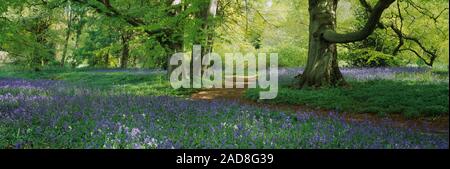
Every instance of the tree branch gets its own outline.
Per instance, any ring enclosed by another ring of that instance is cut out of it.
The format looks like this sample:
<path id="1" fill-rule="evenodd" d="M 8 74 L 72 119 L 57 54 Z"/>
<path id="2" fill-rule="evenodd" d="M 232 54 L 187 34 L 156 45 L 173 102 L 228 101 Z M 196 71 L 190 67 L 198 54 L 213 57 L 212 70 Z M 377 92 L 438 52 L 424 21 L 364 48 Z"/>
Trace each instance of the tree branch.
<path id="1" fill-rule="evenodd" d="M 400 5 L 401 4 L 397 3 L 397 16 L 400 20 L 400 28 L 399 28 L 394 24 L 393 23 L 388 26 L 384 24 L 381 22 L 377 23 L 380 25 L 379 28 L 386 28 L 386 26 L 394 31 L 394 32 L 399 40 L 398 44 L 394 49 L 392 53 L 392 55 L 396 56 L 399 53 L 404 51 L 408 51 L 414 53 L 419 59 L 423 60 L 426 65 L 432 66 L 434 62 L 434 60 L 438 57 L 437 52 L 437 50 L 433 49 L 428 49 L 418 38 L 410 36 L 406 34 L 402 31 L 404 19 L 400 9 Z M 424 56 L 420 55 L 416 50 L 410 47 L 404 47 L 405 41 L 405 40 L 410 41 L 418 45 L 418 46 L 424 53 L 425 54 L 429 56 L 429 61 L 426 60 Z M 369 12 L 372 11 L 372 7 L 368 4 L 366 0 L 360 0 L 361 5 L 365 8 L 367 13 L 371 13 Z M 442 12 L 440 12 L 440 14 L 436 16 L 430 17 L 432 19 L 436 22 L 440 15 L 442 15 Z M 417 5 L 416 4 L 415 9 L 423 9 L 423 8 Z M 449 8 L 445 8 L 441 11 L 446 11 Z M 412 2 L 408 1 L 406 3 L 410 4 Z M 425 14 L 421 12 L 424 16 Z"/>
<path id="2" fill-rule="evenodd" d="M 383 13 L 395 0 L 379 0 L 371 12 L 367 22 L 363 29 L 359 31 L 345 34 L 342 34 L 338 33 L 334 30 L 329 29 L 323 32 L 322 38 L 323 38 L 328 41 L 334 43 L 346 43 L 360 41 L 366 39 L 376 28 Z"/>
<path id="3" fill-rule="evenodd" d="M 126 22 L 132 26 L 136 27 L 148 25 L 145 22 L 137 18 L 131 17 L 121 13 L 110 4 L 109 0 L 98 0 L 94 1 L 98 3 L 96 4 L 92 3 L 89 3 L 89 0 L 71 0 L 78 3 L 84 4 L 96 10 L 97 12 L 105 14 L 107 16 L 111 17 L 115 17 L 123 19 Z M 161 29 L 151 30 L 145 30 L 146 33 L 150 35 L 154 35 L 154 34 L 162 32 L 166 30 L 162 28 Z M 101 4 L 104 6 L 98 6 L 97 4 Z"/>

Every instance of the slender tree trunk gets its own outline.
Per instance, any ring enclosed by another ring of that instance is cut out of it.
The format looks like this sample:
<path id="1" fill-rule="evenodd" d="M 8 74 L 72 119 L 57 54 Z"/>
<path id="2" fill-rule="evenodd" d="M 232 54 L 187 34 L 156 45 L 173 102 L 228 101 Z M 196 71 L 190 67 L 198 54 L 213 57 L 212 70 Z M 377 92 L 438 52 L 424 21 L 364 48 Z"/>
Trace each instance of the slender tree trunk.
<path id="1" fill-rule="evenodd" d="M 321 34 L 326 30 L 335 30 L 336 26 L 336 11 L 338 0 L 310 0 L 309 5 L 310 20 L 309 31 L 309 48 L 307 64 L 305 69 L 299 80 L 298 87 L 301 88 L 305 86 L 314 86 L 316 87 L 326 85 L 330 85 L 334 86 L 346 84 L 344 79 L 339 69 L 337 59 L 337 52 L 336 43 L 329 42 L 322 38 Z"/>
<path id="2" fill-rule="evenodd" d="M 79 19 L 77 24 L 77 28 L 75 32 L 76 32 L 75 38 L 75 42 L 74 49 L 75 51 L 79 49 L 80 45 L 80 37 L 82 33 L 85 23 L 85 21 L 83 20 L 85 12 L 84 11 L 79 15 Z M 76 62 L 72 62 L 72 68 L 75 68 L 76 67 L 78 63 Z M 72 57 L 74 57 L 73 55 Z"/>
<path id="3" fill-rule="evenodd" d="M 51 44 L 50 46 L 48 38 L 46 34 L 46 33 L 51 25 L 49 19 L 44 18 L 46 19 L 41 19 L 37 22 L 36 29 L 30 31 L 36 36 L 36 41 L 44 47 L 48 49 L 51 49 Z M 40 65 L 41 67 L 45 66 L 48 61 L 46 61 L 51 53 L 46 53 L 48 52 L 42 53 L 36 46 L 33 51 L 32 57 L 30 59 L 30 66 L 34 65 L 32 64 Z"/>
<path id="4" fill-rule="evenodd" d="M 219 2 L 218 0 L 210 0 L 209 8 L 208 9 L 205 18 L 205 22 L 204 29 L 206 33 L 205 44 L 202 54 L 206 54 L 212 52 L 213 48 L 214 40 L 214 30 L 216 26 L 214 19 L 217 13 Z"/>
<path id="5" fill-rule="evenodd" d="M 183 52 L 183 41 L 181 38 L 180 40 L 176 42 L 172 42 L 170 47 L 173 51 L 174 54 L 179 52 Z M 167 75 L 169 76 L 167 76 L 169 79 L 172 72 L 176 67 L 176 65 L 174 66 L 175 65 L 170 65 L 170 60 L 171 56 L 167 57 L 167 68 L 166 66 L 167 71 Z"/>
<path id="6" fill-rule="evenodd" d="M 197 72 L 194 71 L 194 62 L 196 62 L 195 58 L 196 59 L 197 59 L 201 61 L 203 60 L 203 56 L 205 53 L 205 44 L 207 43 L 203 43 L 204 38 L 207 35 L 203 33 L 207 27 L 207 21 L 208 5 L 206 0 L 201 0 L 203 1 L 198 1 L 198 5 L 199 11 L 196 12 L 193 17 L 194 20 L 198 20 L 202 23 L 198 26 L 199 29 L 196 37 L 194 37 L 193 43 L 192 45 L 198 45 L 201 47 L 201 51 L 195 51 L 195 50 L 194 46 L 192 47 L 191 51 L 190 68 L 190 72 L 191 86 L 195 85 L 194 84 L 194 76 Z M 204 67 L 201 63 L 200 68 L 201 71 L 200 74 L 202 74 Z M 195 54 L 198 54 L 199 52 L 200 57 L 195 57 Z"/>
<path id="7" fill-rule="evenodd" d="M 68 13 L 67 28 L 66 34 L 64 47 L 62 56 L 61 61 L 61 67 L 64 67 L 67 54 L 69 40 L 70 38 L 72 26 L 72 10 L 70 4 L 68 7 Z"/>
<path id="8" fill-rule="evenodd" d="M 126 31 L 124 31 L 124 33 L 122 35 L 122 55 L 120 64 L 120 68 L 125 69 L 128 67 L 129 53 L 129 41 L 131 37 L 132 36 L 130 32 Z"/>
<path id="9" fill-rule="evenodd" d="M 137 66 L 136 62 L 137 60 L 137 56 L 133 56 L 132 59 L 133 57 L 132 62 L 133 67 L 136 67 Z"/>
<path id="10" fill-rule="evenodd" d="M 174 39 L 170 42 L 169 47 L 171 51 L 171 54 L 167 57 L 164 69 L 168 70 L 167 71 L 167 78 L 170 78 L 170 76 L 172 72 L 176 67 L 177 66 L 170 65 L 170 59 L 173 53 L 174 54 L 179 52 L 183 52 L 184 45 L 184 41 L 183 37 L 184 31 L 183 29 L 174 29 L 176 30 L 171 33 L 177 35 Z M 168 15 L 174 17 L 184 10 L 184 5 L 180 5 L 181 1 L 167 0 L 168 5 L 179 5 L 179 7 L 177 7 L 174 9 L 170 11 Z"/>
<path id="11" fill-rule="evenodd" d="M 75 44 L 75 49 L 78 49 L 79 47 L 79 43 L 81 34 L 85 24 L 84 17 L 85 12 L 83 11 L 79 16 L 78 26 L 76 31 Z"/>
<path id="12" fill-rule="evenodd" d="M 109 66 L 109 50 L 105 53 L 104 54 L 103 58 L 104 57 L 105 68 L 108 68 Z"/>
<path id="13" fill-rule="evenodd" d="M 197 59 L 203 60 L 203 56 L 207 54 L 208 52 L 212 52 L 213 39 L 214 35 L 213 32 L 214 26 L 214 22 L 213 18 L 215 17 L 217 9 L 218 9 L 218 0 L 202 0 L 204 1 L 200 1 L 198 5 L 200 10 L 195 14 L 195 18 L 199 19 L 203 22 L 202 23 L 199 27 L 203 30 L 198 34 L 201 36 L 194 40 L 194 45 L 201 45 L 200 56 L 201 57 Z M 193 70 L 194 52 L 194 48 L 192 51 L 191 59 L 191 79 L 193 79 L 194 74 Z M 201 65 L 201 74 L 204 74 L 203 73 L 206 68 L 206 66 Z"/>

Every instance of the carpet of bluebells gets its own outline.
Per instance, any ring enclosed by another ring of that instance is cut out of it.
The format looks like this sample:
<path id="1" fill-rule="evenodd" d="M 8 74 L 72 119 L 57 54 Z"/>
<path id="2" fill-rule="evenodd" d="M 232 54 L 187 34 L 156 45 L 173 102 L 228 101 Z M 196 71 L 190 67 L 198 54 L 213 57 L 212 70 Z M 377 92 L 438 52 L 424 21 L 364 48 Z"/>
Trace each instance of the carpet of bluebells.
<path id="1" fill-rule="evenodd" d="M 427 68 L 415 67 L 380 67 L 378 68 L 340 68 L 341 72 L 347 80 L 355 80 L 359 81 L 376 80 L 380 79 L 387 80 L 391 80 L 396 78 L 396 75 L 411 75 L 423 73 L 429 71 Z M 286 81 L 290 82 L 294 76 L 302 73 L 304 69 L 302 68 L 280 68 L 279 71 L 280 81 Z"/>
<path id="2" fill-rule="evenodd" d="M 338 113 L 330 112 L 330 116 L 316 116 L 314 112 L 303 112 L 291 113 L 275 111 L 262 107 L 257 107 L 224 100 L 203 101 L 169 96 L 139 96 L 113 91 L 104 91 L 78 87 L 61 81 L 43 80 L 29 80 L 5 78 L 0 79 L 0 148 L 91 148 L 148 149 L 235 148 L 395 148 L 448 148 L 448 134 L 433 134 L 413 129 L 403 129 L 389 127 L 391 122 L 387 120 L 381 124 L 373 124 L 369 121 L 360 122 L 351 122 L 344 120 Z"/>

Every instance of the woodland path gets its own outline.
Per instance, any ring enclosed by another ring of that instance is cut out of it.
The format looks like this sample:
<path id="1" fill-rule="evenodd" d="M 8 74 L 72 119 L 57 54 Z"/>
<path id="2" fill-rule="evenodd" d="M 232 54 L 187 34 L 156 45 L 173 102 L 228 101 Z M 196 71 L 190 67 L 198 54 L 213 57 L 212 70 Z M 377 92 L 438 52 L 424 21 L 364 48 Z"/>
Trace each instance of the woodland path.
<path id="1" fill-rule="evenodd" d="M 411 128 L 415 128 L 426 133 L 444 134 L 448 135 L 449 131 L 449 120 L 448 116 L 440 118 L 430 118 L 408 119 L 400 115 L 391 115 L 388 117 L 382 117 L 372 114 L 361 114 L 354 113 L 343 115 L 347 121 L 352 122 L 362 121 L 369 120 L 373 122 L 373 124 L 379 124 L 388 121 L 395 126 L 392 127 Z M 321 110 L 313 109 L 300 105 L 274 104 L 257 102 L 245 99 L 244 94 L 247 88 L 223 88 L 219 89 L 204 89 L 192 94 L 190 99 L 199 100 L 229 100 L 236 101 L 240 103 L 245 104 L 252 105 L 260 107 L 266 107 L 274 110 L 290 112 L 294 113 L 299 112 L 314 112 L 319 115 L 324 116 L 329 116 L 329 111 L 325 110 Z M 249 79 L 256 79 L 256 77 L 245 77 L 236 77 L 236 79 L 243 78 L 244 80 L 244 85 L 247 87 Z M 235 76 L 233 77 L 229 76 L 224 79 L 231 82 Z"/>

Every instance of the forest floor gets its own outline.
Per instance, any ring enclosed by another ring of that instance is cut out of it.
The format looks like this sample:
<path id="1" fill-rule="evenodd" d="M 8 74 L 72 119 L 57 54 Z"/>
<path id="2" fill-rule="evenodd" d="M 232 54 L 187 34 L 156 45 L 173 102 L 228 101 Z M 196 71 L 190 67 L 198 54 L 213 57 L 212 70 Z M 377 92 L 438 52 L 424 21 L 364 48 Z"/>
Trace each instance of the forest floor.
<path id="1" fill-rule="evenodd" d="M 238 103 L 260 107 L 263 106 L 271 109 L 274 111 L 285 111 L 293 113 L 300 112 L 313 112 L 318 115 L 323 117 L 329 116 L 329 110 L 313 108 L 301 105 L 296 105 L 280 103 L 274 103 L 260 102 L 252 100 L 245 98 L 245 93 L 247 88 L 214 88 L 212 89 L 206 89 L 200 90 L 192 94 L 190 98 L 196 100 L 222 100 L 237 101 Z M 419 130 L 428 132 L 433 133 L 449 133 L 449 117 L 445 116 L 429 118 L 424 117 L 422 118 L 407 118 L 401 115 L 397 114 L 392 114 L 385 116 L 380 116 L 375 114 L 365 113 L 348 113 L 343 115 L 347 122 L 362 121 L 371 121 L 375 124 L 380 124 L 386 121 L 391 121 L 394 126 L 392 127 L 409 128 L 415 128 Z M 244 77 L 245 81 L 245 86 L 247 87 L 248 83 L 248 79 Z"/>
<path id="2" fill-rule="evenodd" d="M 44 70 L 40 71 L 13 69 L 0 71 L 0 148 L 152 148 L 164 149 L 181 148 L 354 148 L 448 148 L 448 109 L 442 109 L 448 101 L 448 76 L 445 72 L 436 75 L 407 68 L 392 69 L 353 69 L 343 70 L 355 74 L 350 77 L 360 77 L 361 82 L 352 81 L 354 88 L 348 91 L 338 91 L 341 89 L 302 90 L 286 89 L 286 83 L 299 69 L 287 72 L 281 71 L 279 96 L 270 102 L 252 98 L 259 92 L 252 89 L 212 89 L 206 90 L 190 89 L 174 90 L 168 82 L 164 71 L 156 70 Z M 419 108 L 431 106 L 436 114 L 421 114 L 417 117 L 407 117 L 402 113 L 394 111 L 381 114 L 356 111 L 350 112 L 332 107 L 316 107 L 316 105 L 329 105 L 329 100 L 336 103 L 333 105 L 354 107 L 364 106 L 368 103 L 379 110 L 392 110 L 401 105 L 422 112 Z M 354 102 L 350 97 L 372 96 L 370 102 Z M 385 79 L 394 78 L 394 81 L 364 80 L 375 76 Z M 304 104 L 300 102 L 312 95 L 314 99 L 306 99 L 307 103 L 321 103 L 319 104 Z M 405 75 L 393 76 L 393 72 L 405 72 Z M 369 89 L 378 93 L 368 93 Z"/>

